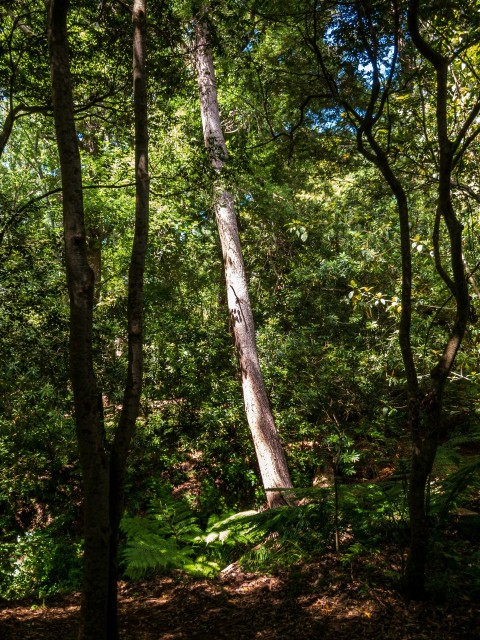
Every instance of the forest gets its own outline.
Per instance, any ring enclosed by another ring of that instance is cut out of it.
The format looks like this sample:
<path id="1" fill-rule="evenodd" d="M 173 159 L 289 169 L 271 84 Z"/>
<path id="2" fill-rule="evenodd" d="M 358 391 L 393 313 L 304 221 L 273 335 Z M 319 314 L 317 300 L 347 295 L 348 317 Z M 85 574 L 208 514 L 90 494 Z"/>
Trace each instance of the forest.
<path id="1" fill-rule="evenodd" d="M 480 638 L 480 326 L 480 1 L 435 0 L 0 0 L 0 445 L 0 637 L 9 640 L 333 639 L 442 640 Z"/>

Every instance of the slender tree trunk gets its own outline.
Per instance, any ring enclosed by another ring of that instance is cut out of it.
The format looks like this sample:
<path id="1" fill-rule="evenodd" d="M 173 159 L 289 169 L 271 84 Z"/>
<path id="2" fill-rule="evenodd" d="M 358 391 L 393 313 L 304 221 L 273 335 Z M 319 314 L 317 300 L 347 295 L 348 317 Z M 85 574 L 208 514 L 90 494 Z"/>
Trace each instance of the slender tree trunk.
<path id="1" fill-rule="evenodd" d="M 135 231 L 130 264 L 128 287 L 128 370 L 121 415 L 111 450 L 110 477 L 110 522 L 111 530 L 110 553 L 110 570 L 108 616 L 109 640 L 118 640 L 117 594 L 118 566 L 118 543 L 119 527 L 124 509 L 125 480 L 127 459 L 139 411 L 143 377 L 143 324 L 144 316 L 143 305 L 144 271 L 148 237 L 149 207 L 148 142 L 147 99 L 147 90 L 145 60 L 146 52 L 146 0 L 134 0 L 133 13 L 133 71 L 135 130 L 135 158 L 136 204 Z"/>
<path id="2" fill-rule="evenodd" d="M 135 232 L 129 274 L 128 317 L 128 371 L 121 416 L 109 454 L 105 438 L 101 397 L 98 392 L 93 369 L 92 346 L 92 331 L 94 288 L 94 273 L 89 265 L 83 206 L 81 166 L 75 127 L 66 23 L 68 0 L 50 0 L 48 25 L 55 124 L 61 166 L 67 279 L 70 297 L 70 372 L 74 394 L 77 435 L 83 482 L 84 516 L 84 577 L 79 640 L 118 640 L 117 608 L 118 546 L 119 525 L 123 512 L 126 462 L 139 410 L 143 370 L 143 279 L 148 232 L 149 193 L 147 111 L 145 68 L 145 0 L 135 0 L 133 11 L 134 39 L 133 68 L 134 74 L 136 171 L 136 207 Z"/>
<path id="3" fill-rule="evenodd" d="M 470 304 L 468 286 L 463 257 L 463 227 L 456 215 L 451 198 L 453 169 L 462 152 L 455 159 L 455 152 L 462 144 L 467 134 L 469 121 L 474 122 L 475 110 L 467 118 L 454 141 L 449 139 L 448 106 L 448 72 L 450 61 L 428 43 L 419 32 L 419 0 L 410 0 L 408 12 L 408 28 L 415 47 L 434 67 L 436 76 L 435 93 L 439 171 L 437 201 L 433 238 L 436 269 L 454 298 L 456 307 L 455 321 L 440 359 L 431 372 L 431 381 L 412 409 L 412 466 L 409 484 L 408 498 L 411 532 L 410 550 L 406 568 L 406 590 L 408 598 L 421 599 L 425 594 L 425 571 L 427 559 L 429 535 L 426 508 L 426 488 L 436 455 L 439 435 L 444 431 L 442 408 L 445 383 L 453 366 L 467 328 Z M 449 274 L 442 264 L 439 241 L 441 221 L 447 229 L 450 253 Z"/>
<path id="4" fill-rule="evenodd" d="M 399 341 L 406 375 L 409 404 L 409 423 L 412 443 L 411 468 L 408 484 L 408 503 L 410 522 L 410 545 L 405 574 L 405 590 L 408 599 L 419 600 L 424 598 L 427 557 L 429 545 L 428 515 L 426 511 L 426 490 L 435 459 L 439 436 L 442 431 L 442 409 L 445 383 L 465 331 L 468 314 L 468 292 L 465 278 L 458 276 L 460 296 L 460 311 L 458 311 L 459 300 L 455 291 L 454 296 L 457 302 L 457 320 L 440 362 L 431 373 L 431 380 L 420 387 L 414 360 L 411 341 L 412 284 L 411 246 L 409 228 L 409 207 L 405 191 L 395 175 L 385 154 L 375 141 L 368 128 L 366 134 L 374 154 L 366 153 L 359 138 L 359 148 L 365 157 L 376 164 L 389 185 L 397 201 L 400 225 L 402 268 L 402 308 L 399 330 Z M 449 192 L 442 184 L 450 179 L 447 172 L 440 180 L 437 217 L 440 211 L 452 209 Z M 451 245 L 452 261 L 461 246 L 458 240 Z"/>
<path id="5" fill-rule="evenodd" d="M 106 625 L 109 549 L 109 532 L 108 505 L 109 483 L 108 457 L 105 447 L 102 408 L 93 368 L 92 349 L 92 315 L 94 288 L 94 275 L 88 264 L 83 205 L 81 166 L 74 120 L 74 111 L 69 60 L 66 21 L 68 0 L 51 0 L 49 6 L 48 25 L 54 116 L 62 179 L 63 211 L 66 269 L 70 303 L 70 337 L 69 350 L 70 372 L 74 396 L 76 427 L 83 484 L 84 514 L 84 576 L 82 600 L 80 638 L 84 640 L 103 640 L 106 636 Z"/>
<path id="6" fill-rule="evenodd" d="M 231 319 L 240 366 L 245 409 L 255 448 L 264 487 L 267 491 L 267 500 L 270 507 L 286 504 L 289 500 L 287 494 L 271 489 L 287 489 L 292 487 L 285 455 L 276 427 L 261 373 L 255 337 L 255 331 L 234 205 L 233 197 L 226 185 L 222 174 L 228 155 L 220 120 L 215 80 L 213 59 L 206 22 L 200 18 L 195 24 L 195 59 L 205 144 L 214 173 L 213 202 L 222 249 L 224 263 L 228 306 Z"/>
<path id="7" fill-rule="evenodd" d="M 360 112 L 342 97 L 341 88 L 329 71 L 320 46 L 314 17 L 314 37 L 307 40 L 315 54 L 331 97 L 345 108 L 356 128 L 358 149 L 366 159 L 376 165 L 389 185 L 396 199 L 400 225 L 402 268 L 402 309 L 399 328 L 399 341 L 406 375 L 412 448 L 411 469 L 408 485 L 408 500 L 411 532 L 410 548 L 406 569 L 405 584 L 407 598 L 422 599 L 425 591 L 425 574 L 429 537 L 426 498 L 429 476 L 432 471 L 440 435 L 446 432 L 442 411 L 445 384 L 463 339 L 469 318 L 469 295 L 462 250 L 462 226 L 455 213 L 451 196 L 453 171 L 469 146 L 480 133 L 473 125 L 480 112 L 480 100 L 475 103 L 462 126 L 454 119 L 449 123 L 448 114 L 449 89 L 448 84 L 450 59 L 433 48 L 419 33 L 419 0 L 409 0 L 407 19 L 409 33 L 414 46 L 435 68 L 437 84 L 435 89 L 439 175 L 436 211 L 433 222 L 433 236 L 435 268 L 454 298 L 456 306 L 455 322 L 437 364 L 430 372 L 430 380 L 419 383 L 411 338 L 412 298 L 412 266 L 408 199 L 405 191 L 393 169 L 387 152 L 377 140 L 375 130 L 388 102 L 401 38 L 400 6 L 393 2 L 394 40 L 392 66 L 387 83 L 380 78 L 378 54 L 379 36 L 375 32 L 371 3 L 361 2 L 355 3 L 358 15 L 359 34 L 365 45 L 372 64 L 372 77 L 370 98 L 366 112 Z M 450 258 L 448 268 L 443 266 L 440 248 L 440 226 L 443 221 L 448 232 Z M 449 140 L 449 129 L 458 133 L 453 140 Z M 366 23 L 372 25 L 371 33 L 365 27 Z"/>
<path id="8" fill-rule="evenodd" d="M 429 393 L 424 393 L 418 396 L 410 411 L 412 441 L 412 449 L 411 468 L 408 485 L 408 504 L 410 520 L 410 547 L 405 570 L 405 582 L 406 594 L 409 599 L 420 600 L 425 597 L 425 582 L 429 540 L 428 514 L 426 508 L 426 490 L 436 454 L 438 444 L 439 428 L 441 416 L 441 396 L 437 395 L 436 390 L 432 389 Z"/>

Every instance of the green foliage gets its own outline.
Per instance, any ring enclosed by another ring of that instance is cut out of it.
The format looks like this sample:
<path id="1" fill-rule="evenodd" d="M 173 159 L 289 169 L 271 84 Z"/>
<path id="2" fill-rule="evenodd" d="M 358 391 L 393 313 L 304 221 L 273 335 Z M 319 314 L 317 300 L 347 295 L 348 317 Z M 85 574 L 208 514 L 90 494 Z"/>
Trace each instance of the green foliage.
<path id="1" fill-rule="evenodd" d="M 444 532 L 434 532 L 429 556 L 430 564 L 430 570 L 427 576 L 427 583 L 429 591 L 433 596 L 442 600 L 457 597 L 461 593 L 466 600 L 478 601 L 480 594 L 480 552 L 478 548 L 478 541 L 480 533 L 480 522 L 477 521 L 476 530 L 477 534 L 476 538 L 468 540 L 457 535 L 449 535 Z"/>
<path id="2" fill-rule="evenodd" d="M 329 434 L 324 439 L 324 445 L 332 459 L 333 467 L 336 473 L 347 476 L 352 476 L 355 472 L 355 464 L 360 460 L 360 453 L 354 449 L 354 441 L 344 433 L 337 429 L 337 432 Z"/>
<path id="3" fill-rule="evenodd" d="M 318 3 L 315 30 L 305 2 L 290 10 L 273 0 L 255 18 L 246 3 L 213 3 L 211 13 L 221 110 L 230 155 L 229 176 L 233 186 L 254 311 L 262 370 L 295 485 L 309 487 L 326 470 L 339 476 L 339 526 L 344 562 L 351 562 L 390 539 L 404 547 L 407 527 L 405 448 L 407 425 L 403 367 L 397 341 L 401 303 L 399 232 L 395 202 L 377 170 L 355 156 L 355 141 L 347 114 L 328 100 L 304 97 L 326 94 L 317 67 L 299 33 L 331 34 L 320 43 L 330 52 L 327 61 L 343 95 L 362 113 L 370 90 L 365 48 L 354 35 L 354 4 L 331 13 L 329 3 Z M 307 503 L 268 512 L 230 514 L 265 503 L 252 444 L 246 425 L 235 352 L 229 329 L 221 262 L 203 146 L 196 85 L 185 52 L 193 5 L 182 0 L 170 4 L 154 3 L 149 10 L 150 53 L 151 223 L 145 286 L 145 380 L 141 418 L 129 465 L 127 501 L 133 513 L 149 513 L 124 519 L 126 572 L 131 576 L 177 568 L 206 576 L 239 557 L 251 568 L 282 567 L 333 547 L 334 489 L 299 491 Z M 60 193 L 59 170 L 49 103 L 50 93 L 44 7 L 28 0 L 17 0 L 11 8 L 0 2 L 0 127 L 5 125 L 10 109 L 22 106 L 0 164 L 0 353 L 3 366 L 0 382 L 0 589 L 3 596 L 44 595 L 77 584 L 81 495 L 67 358 L 68 344 L 67 291 L 64 272 Z M 95 366 L 105 406 L 107 437 L 117 423 L 126 368 L 125 298 L 134 206 L 130 52 L 124 40 L 132 25 L 119 3 L 87 3 L 72 3 L 69 19 L 89 251 L 100 260 L 95 303 Z M 411 211 L 410 243 L 414 270 L 412 348 L 420 376 L 428 376 L 454 320 L 454 310 L 431 255 L 437 167 L 432 145 L 436 125 L 431 72 L 408 53 L 409 39 L 401 38 L 407 48 L 388 99 L 388 122 L 379 120 L 374 128 L 408 194 Z M 467 433 L 442 445 L 430 480 L 429 513 L 438 533 L 451 526 L 457 506 L 477 509 L 479 482 L 478 441 Z M 437 15 L 436 43 L 452 62 L 456 85 L 449 114 L 452 135 L 477 98 L 478 45 L 473 45 L 479 18 L 473 6 Z M 478 362 L 480 329 L 472 322 L 445 393 L 445 413 L 461 413 L 473 433 L 480 419 Z M 454 204 L 465 230 L 464 257 L 476 278 L 479 253 L 478 143 L 473 139 L 455 170 Z M 435 564 L 445 574 L 472 551 L 454 542 L 436 541 Z M 388 17 L 381 2 L 373 8 L 386 64 L 391 56 Z M 161 492 L 168 481 L 184 497 L 180 502 Z M 478 287 L 472 282 L 472 321 L 479 310 Z M 447 258 L 446 232 L 441 228 L 441 255 Z M 63 516 L 63 526 L 53 530 L 48 523 Z M 424 4 L 425 20 L 431 20 L 432 6 Z M 393 470 L 392 480 L 378 479 Z"/>
<path id="4" fill-rule="evenodd" d="M 440 497 L 436 500 L 434 504 L 440 515 L 443 516 L 462 499 L 467 498 L 480 488 L 480 457 L 477 457 L 472 460 L 463 462 L 456 471 L 449 474 L 443 481 L 439 483 L 437 491 Z"/>
<path id="5" fill-rule="evenodd" d="M 408 527 L 406 485 L 406 478 L 400 474 L 390 479 L 373 483 L 358 484 L 342 486 L 340 494 L 340 521 L 342 529 L 349 532 L 353 539 L 349 546 L 356 544 L 367 547 L 388 541 L 397 544 L 401 547 L 405 547 L 408 536 Z"/>
<path id="6" fill-rule="evenodd" d="M 480 456 L 475 453 L 480 442 L 480 434 L 477 429 L 466 433 L 455 435 L 448 440 L 439 448 L 432 476 L 429 500 L 429 513 L 438 520 L 441 526 L 450 517 L 453 510 L 457 507 L 467 506 L 471 500 L 475 504 L 478 500 L 478 493 L 480 489 Z"/>
<path id="7" fill-rule="evenodd" d="M 236 546 L 237 559 L 249 570 L 275 571 L 300 562 L 305 562 L 333 549 L 335 528 L 334 521 L 335 503 L 334 488 L 295 489 L 295 495 L 299 504 L 255 513 L 239 513 L 218 521 L 212 525 L 206 541 L 222 541 Z M 339 517 L 340 537 L 343 541 L 340 547 L 340 558 L 347 563 L 355 555 L 370 553 L 376 546 L 391 543 L 405 546 L 407 530 L 405 482 L 395 479 L 384 483 L 341 485 L 339 493 Z"/>
<path id="8" fill-rule="evenodd" d="M 225 562 L 226 557 L 238 560 L 246 569 L 256 571 L 276 571 L 319 554 L 331 547 L 333 526 L 333 497 L 331 491 L 323 489 L 311 489 L 305 490 L 295 490 L 295 498 L 302 499 L 303 503 L 293 506 L 285 506 L 258 512 L 248 511 L 210 519 L 204 539 L 208 544 L 207 553 L 221 553 Z"/>
<path id="9" fill-rule="evenodd" d="M 81 543 L 69 540 L 64 531 L 54 525 L 41 529 L 37 529 L 18 536 L 17 541 L 0 543 L 0 597 L 10 600 L 26 597 L 33 597 L 41 599 L 53 594 L 61 592 L 70 592 L 80 587 L 82 571 L 81 566 Z"/>
<path id="10" fill-rule="evenodd" d="M 241 563 L 247 568 L 251 570 L 275 571 L 319 555 L 331 547 L 333 526 L 332 511 L 332 503 L 327 500 L 324 492 L 319 499 L 317 491 L 317 501 L 293 507 L 283 507 L 271 512 L 263 512 L 254 517 L 252 524 L 254 530 L 262 539 L 262 543 L 246 552 L 241 559 Z"/>
<path id="11" fill-rule="evenodd" d="M 122 553 L 126 576 L 137 579 L 149 572 L 179 569 L 196 576 L 211 576 L 218 572 L 220 568 L 217 563 L 210 561 L 203 555 L 199 555 L 199 551 L 203 545 L 203 533 L 198 523 L 198 518 L 187 504 L 173 498 L 165 493 L 152 503 L 147 516 L 123 517 L 121 528 L 126 537 L 126 543 Z"/>
<path id="12" fill-rule="evenodd" d="M 311 497 L 314 493 L 316 500 L 299 506 L 283 507 L 260 512 L 250 511 L 218 516 L 211 516 L 204 531 L 200 528 L 198 518 L 185 502 L 174 499 L 166 493 L 159 499 L 153 502 L 146 517 L 125 517 L 122 522 L 122 529 L 126 537 L 126 542 L 123 552 L 126 576 L 137 578 L 151 571 L 164 571 L 179 569 L 198 576 L 212 576 L 232 560 L 239 559 L 244 566 L 253 570 L 273 570 L 289 565 L 329 547 L 331 543 L 332 517 L 332 505 L 327 496 L 328 492 L 319 489 L 306 491 Z"/>

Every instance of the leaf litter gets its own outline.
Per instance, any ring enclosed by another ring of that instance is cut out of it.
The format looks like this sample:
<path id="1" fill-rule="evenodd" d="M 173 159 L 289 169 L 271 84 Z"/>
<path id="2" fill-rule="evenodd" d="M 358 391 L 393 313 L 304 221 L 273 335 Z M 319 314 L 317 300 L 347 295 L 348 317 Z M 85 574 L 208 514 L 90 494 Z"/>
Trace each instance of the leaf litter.
<path id="1" fill-rule="evenodd" d="M 391 585 L 372 581 L 370 576 L 354 575 L 331 556 L 318 561 L 273 575 L 249 574 L 236 565 L 213 580 L 197 580 L 181 576 L 161 576 L 138 582 L 121 582 L 119 591 L 120 638 L 124 640 L 341 640 L 361 639 L 382 640 L 468 640 L 480 639 L 480 603 L 460 593 L 456 599 L 444 602 L 406 603 L 399 592 Z M 76 638 L 79 615 L 80 594 L 71 594 L 51 598 L 40 604 L 31 600 L 0 604 L 0 639 L 5 640 L 72 640 Z"/>

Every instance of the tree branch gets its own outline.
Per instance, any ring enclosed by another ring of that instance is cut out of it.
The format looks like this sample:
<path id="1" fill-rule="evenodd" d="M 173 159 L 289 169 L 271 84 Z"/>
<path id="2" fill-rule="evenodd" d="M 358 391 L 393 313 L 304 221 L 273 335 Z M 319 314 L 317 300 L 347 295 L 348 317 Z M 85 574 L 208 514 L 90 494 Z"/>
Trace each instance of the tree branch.
<path id="1" fill-rule="evenodd" d="M 418 50 L 426 59 L 430 61 L 437 71 L 442 67 L 448 64 L 448 59 L 435 50 L 421 35 L 419 29 L 419 0 L 410 0 L 407 16 L 407 20 L 408 28 L 414 44 Z"/>

